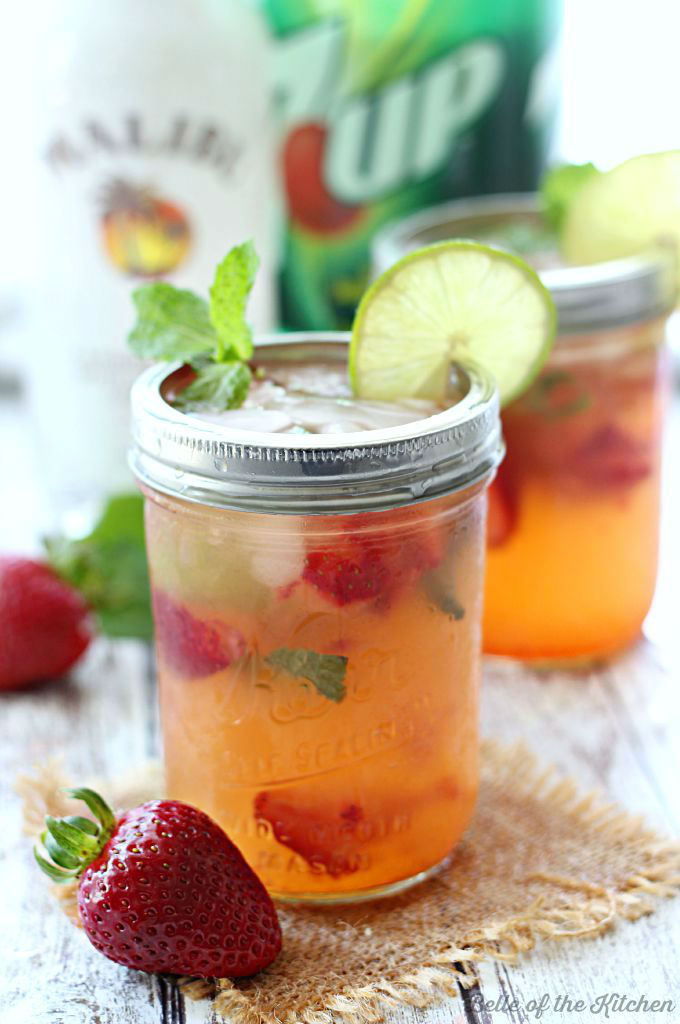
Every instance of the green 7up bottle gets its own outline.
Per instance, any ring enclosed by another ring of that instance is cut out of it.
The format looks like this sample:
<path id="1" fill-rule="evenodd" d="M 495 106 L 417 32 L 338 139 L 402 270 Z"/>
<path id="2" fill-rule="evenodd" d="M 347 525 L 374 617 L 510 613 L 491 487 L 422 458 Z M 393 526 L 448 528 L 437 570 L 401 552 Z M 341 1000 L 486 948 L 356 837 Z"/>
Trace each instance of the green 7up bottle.
<path id="1" fill-rule="evenodd" d="M 448 197 L 534 189 L 543 166 L 554 107 L 556 77 L 555 44 L 559 21 L 559 0 L 358 0 L 259 0 L 277 38 L 276 97 L 282 135 L 282 160 L 287 206 L 281 309 L 287 326 L 321 329 L 348 325 L 367 281 L 369 240 L 380 225 Z"/>

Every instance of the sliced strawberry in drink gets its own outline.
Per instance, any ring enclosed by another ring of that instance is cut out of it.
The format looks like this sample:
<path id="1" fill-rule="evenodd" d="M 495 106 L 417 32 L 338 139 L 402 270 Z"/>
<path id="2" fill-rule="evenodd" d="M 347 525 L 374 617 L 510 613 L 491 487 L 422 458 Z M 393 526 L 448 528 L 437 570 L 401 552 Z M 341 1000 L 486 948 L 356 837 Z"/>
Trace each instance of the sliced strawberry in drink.
<path id="1" fill-rule="evenodd" d="M 438 522 L 429 522 L 431 514 L 416 507 L 404 509 L 399 518 L 387 518 L 381 513 L 370 514 L 358 529 L 353 517 L 347 517 L 346 535 L 340 534 L 327 548 L 310 551 L 306 556 L 303 579 L 315 587 L 334 603 L 341 606 L 358 601 L 375 601 L 380 608 L 389 603 L 392 597 L 417 580 L 426 572 L 438 566 L 444 558 L 447 540 L 445 531 Z"/>
<path id="2" fill-rule="evenodd" d="M 164 592 L 155 590 L 153 594 L 153 606 L 156 637 L 160 655 L 171 667 L 186 677 L 195 678 L 210 675 L 227 667 L 245 653 L 246 643 L 241 633 L 233 627 L 218 620 L 202 620 L 197 618 L 185 607 L 177 603 Z"/>
<path id="3" fill-rule="evenodd" d="M 363 548 L 357 545 L 347 545 L 344 549 L 334 550 L 318 550 L 309 552 L 306 557 L 303 573 L 303 579 L 312 585 L 334 603 L 341 606 L 354 602 L 374 599 L 381 595 L 387 585 L 388 573 L 386 566 L 377 551 Z"/>
<path id="4" fill-rule="evenodd" d="M 582 481 L 595 489 L 624 489 L 632 486 L 648 476 L 652 470 L 652 462 L 649 446 L 645 441 L 623 431 L 615 425 L 607 424 L 590 435 L 574 454 L 572 472 Z"/>
<path id="5" fill-rule="evenodd" d="M 256 820 L 268 823 L 277 841 L 300 856 L 311 866 L 323 870 L 334 878 L 357 871 L 360 866 L 360 859 L 358 855 L 358 833 L 364 818 L 363 810 L 359 805 L 349 802 L 337 808 L 307 805 L 297 800 L 287 799 L 273 792 L 263 791 L 256 795 L 254 802 L 254 813 Z"/>
<path id="6" fill-rule="evenodd" d="M 506 464 L 503 464 L 495 479 L 490 486 L 487 493 L 487 547 L 492 548 L 500 547 L 505 544 L 514 531 L 517 518 L 517 502 L 511 477 Z"/>

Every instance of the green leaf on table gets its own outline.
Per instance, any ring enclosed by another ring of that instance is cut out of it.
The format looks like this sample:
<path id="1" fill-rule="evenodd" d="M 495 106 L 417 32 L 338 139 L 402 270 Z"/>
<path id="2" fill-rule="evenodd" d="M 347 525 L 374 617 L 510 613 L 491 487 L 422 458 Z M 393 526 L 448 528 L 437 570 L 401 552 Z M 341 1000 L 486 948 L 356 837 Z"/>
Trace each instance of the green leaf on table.
<path id="1" fill-rule="evenodd" d="M 196 378 L 178 394 L 173 403 L 174 407 L 186 412 L 199 411 L 208 411 L 217 412 L 240 407 L 248 393 L 251 377 L 251 371 L 247 364 L 236 360 L 218 363 L 210 362 L 199 367 L 196 372 Z"/>
<path id="2" fill-rule="evenodd" d="M 138 492 L 116 494 L 109 498 L 95 526 L 89 535 L 90 539 L 101 543 L 109 541 L 118 541 L 124 539 L 133 543 L 139 548 L 144 548 L 145 543 L 144 520 L 144 502 L 142 497 Z"/>
<path id="3" fill-rule="evenodd" d="M 137 314 L 137 321 L 128 336 L 128 345 L 139 358 L 170 361 L 177 360 L 189 361 L 197 355 L 214 351 L 218 342 L 216 332 L 211 321 L 210 308 L 206 300 L 192 291 L 179 289 L 166 282 L 154 282 L 137 287 L 132 296 Z"/>
<path id="4" fill-rule="evenodd" d="M 559 233 L 564 223 L 568 209 L 576 194 L 586 182 L 601 173 L 592 162 L 581 164 L 566 164 L 554 167 L 546 172 L 540 184 L 539 189 L 544 217 L 551 227 Z"/>
<path id="5" fill-rule="evenodd" d="M 101 632 L 107 636 L 150 639 L 153 631 L 151 614 L 150 593 L 144 536 L 143 500 L 140 494 L 121 494 L 111 498 L 90 534 L 77 540 L 61 536 L 47 538 L 44 542 L 48 560 L 58 575 L 80 592 L 96 614 Z"/>
<path id="6" fill-rule="evenodd" d="M 249 359 L 253 353 L 252 334 L 245 318 L 247 301 L 253 286 L 259 261 L 252 241 L 246 241 L 230 250 L 217 268 L 214 281 L 210 291 L 210 318 L 218 338 L 217 361 L 222 360 L 232 351 L 239 359 Z"/>
<path id="7" fill-rule="evenodd" d="M 311 682 L 321 695 L 336 702 L 341 702 L 347 694 L 344 682 L 348 659 L 339 655 L 321 654 L 313 650 L 304 648 L 292 649 L 283 647 L 275 650 L 265 657 L 265 661 L 272 666 L 285 670 L 292 676 L 301 677 Z"/>

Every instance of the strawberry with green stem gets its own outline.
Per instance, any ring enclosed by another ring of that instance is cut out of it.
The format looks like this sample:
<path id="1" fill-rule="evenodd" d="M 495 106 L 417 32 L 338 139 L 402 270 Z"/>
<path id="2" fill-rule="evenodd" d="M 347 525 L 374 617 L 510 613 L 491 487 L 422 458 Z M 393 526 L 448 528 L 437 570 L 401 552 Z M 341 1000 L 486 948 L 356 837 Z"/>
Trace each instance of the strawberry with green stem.
<path id="1" fill-rule="evenodd" d="M 14 689 L 57 678 L 69 671 L 89 646 L 92 633 L 90 611 L 82 596 L 60 579 L 51 567 L 34 560 L 15 556 L 0 556 L 0 691 Z"/>
<path id="2" fill-rule="evenodd" d="M 34 851 L 39 866 L 57 884 L 78 879 L 78 912 L 85 934 L 99 952 L 123 966 L 149 972 L 162 972 L 204 977 L 247 977 L 270 965 L 281 949 L 281 932 L 275 909 L 261 882 L 223 831 L 202 811 L 173 800 L 150 801 L 116 818 L 101 796 L 88 788 L 69 790 L 69 796 L 83 801 L 95 819 L 74 815 L 58 819 L 48 816 L 42 839 L 44 852 Z"/>
<path id="3" fill-rule="evenodd" d="M 143 500 L 140 494 L 118 494 L 110 498 L 92 530 L 80 539 L 54 535 L 44 541 L 46 560 L 0 555 L 0 691 L 59 679 L 72 669 L 87 649 L 95 633 L 113 637 L 150 638 L 152 630 L 143 518 Z"/>

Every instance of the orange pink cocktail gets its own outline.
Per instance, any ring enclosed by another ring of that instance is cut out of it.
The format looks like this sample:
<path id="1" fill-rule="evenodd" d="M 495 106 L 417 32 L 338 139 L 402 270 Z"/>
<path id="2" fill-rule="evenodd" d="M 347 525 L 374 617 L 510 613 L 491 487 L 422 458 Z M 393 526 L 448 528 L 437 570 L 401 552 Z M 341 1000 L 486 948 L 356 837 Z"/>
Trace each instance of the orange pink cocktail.
<path id="1" fill-rule="evenodd" d="M 167 371 L 151 370 L 136 388 L 137 470 L 145 488 L 148 550 L 153 592 L 167 785 L 172 796 L 201 807 L 223 826 L 271 891 L 280 897 L 315 900 L 351 899 L 397 890 L 420 878 L 448 855 L 468 824 L 475 801 L 478 774 L 477 707 L 484 550 L 485 491 L 498 459 L 500 445 L 493 387 L 485 378 L 460 370 L 447 409 L 423 402 L 363 403 L 350 397 L 345 379 L 346 346 L 341 339 L 298 338 L 256 350 L 256 379 L 247 408 L 215 415 L 187 417 L 167 405 Z M 265 435 L 253 426 L 278 429 Z"/>

